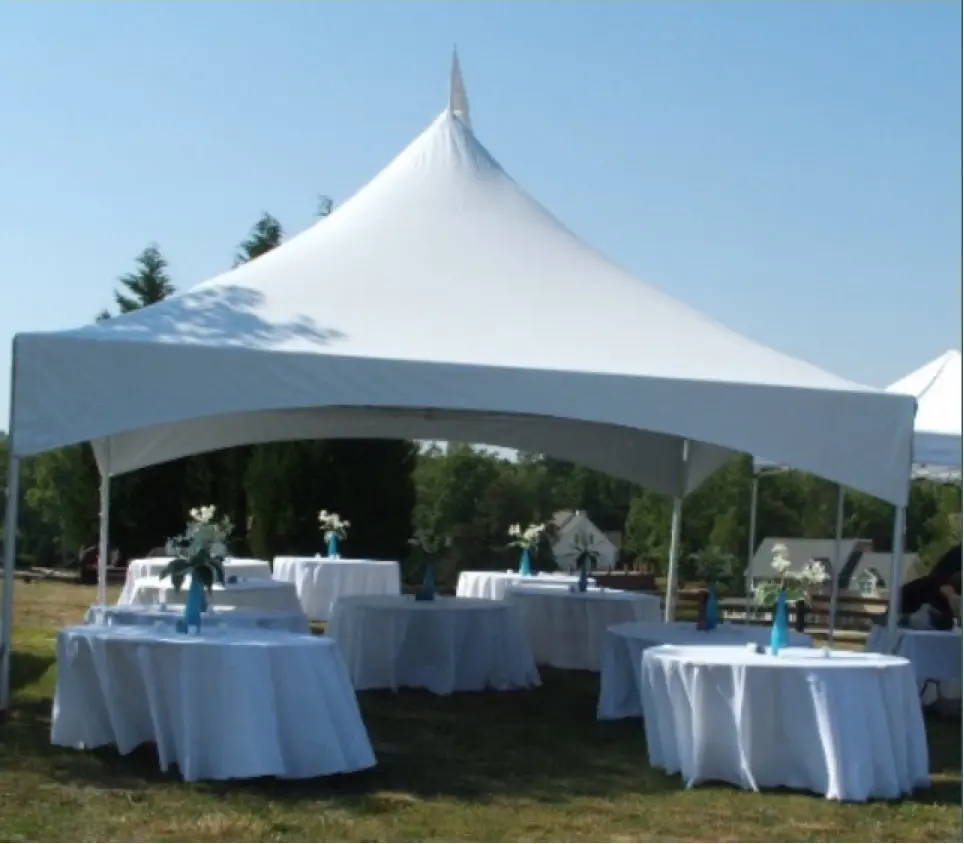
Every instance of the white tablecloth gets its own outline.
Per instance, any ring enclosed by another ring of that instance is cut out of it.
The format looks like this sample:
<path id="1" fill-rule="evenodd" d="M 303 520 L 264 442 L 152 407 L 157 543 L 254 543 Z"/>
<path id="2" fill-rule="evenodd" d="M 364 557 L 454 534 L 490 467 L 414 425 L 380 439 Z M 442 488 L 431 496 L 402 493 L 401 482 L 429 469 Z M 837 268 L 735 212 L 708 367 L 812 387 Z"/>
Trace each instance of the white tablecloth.
<path id="1" fill-rule="evenodd" d="M 515 602 L 521 607 L 531 647 L 537 663 L 550 665 L 558 668 L 599 671 L 604 636 L 607 628 L 614 624 L 632 621 L 659 621 L 661 614 L 660 597 L 636 592 L 613 590 L 590 590 L 584 593 L 533 588 L 526 586 L 508 586 L 505 593 L 505 600 Z"/>
<path id="2" fill-rule="evenodd" d="M 308 619 L 302 611 L 290 612 L 236 609 L 228 607 L 213 606 L 202 616 L 202 627 L 235 627 L 267 629 L 298 634 L 307 634 L 311 633 Z M 171 606 L 163 610 L 156 605 L 152 606 L 129 605 L 124 607 L 91 607 L 86 614 L 85 624 L 151 626 L 158 624 L 173 626 L 183 618 L 183 606 Z"/>
<path id="3" fill-rule="evenodd" d="M 903 658 L 873 654 L 836 651 L 826 658 L 822 649 L 788 649 L 775 656 L 753 654 L 745 647 L 694 647 L 658 646 L 644 651 L 642 692 L 646 741 L 651 765 L 682 774 L 687 788 L 702 781 L 721 780 L 750 789 L 783 787 L 820 793 L 831 799 L 862 801 L 872 798 L 894 799 L 929 783 L 926 734 L 912 666 Z"/>
<path id="4" fill-rule="evenodd" d="M 654 622 L 611 625 L 604 636 L 601 663 L 600 692 L 597 708 L 597 719 L 603 720 L 642 716 L 640 692 L 642 654 L 645 649 L 664 644 L 722 646 L 745 645 L 750 642 L 768 646 L 771 632 L 769 627 L 750 625 L 723 624 L 711 631 L 698 631 L 693 622 Z M 791 632 L 790 645 L 796 647 L 810 647 L 813 641 L 809 635 Z"/>
<path id="5" fill-rule="evenodd" d="M 542 573 L 531 576 L 524 576 L 511 572 L 483 571 L 464 571 L 459 574 L 456 592 L 457 597 L 502 600 L 507 587 L 519 585 L 538 588 L 568 590 L 570 586 L 578 585 L 579 576 L 553 573 Z M 594 579 L 590 579 L 591 584 L 595 584 Z"/>
<path id="6" fill-rule="evenodd" d="M 130 560 L 126 571 L 125 584 L 116 604 L 123 605 L 134 603 L 133 598 L 136 581 L 147 578 L 157 578 L 162 570 L 172 561 L 172 556 Z M 253 559 L 227 558 L 223 563 L 226 577 L 235 577 L 239 579 L 271 579 L 271 567 L 266 561 Z"/>
<path id="7" fill-rule="evenodd" d="M 301 608 L 294 585 L 270 579 L 256 579 L 227 585 L 223 587 L 217 584 L 207 598 L 209 605 L 244 609 L 300 613 Z M 180 592 L 176 591 L 168 579 L 144 578 L 135 583 L 130 603 L 138 605 L 185 604 L 189 580 L 185 580 Z"/>
<path id="8" fill-rule="evenodd" d="M 354 595 L 399 595 L 401 591 L 401 580 L 398 562 L 362 560 L 318 558 L 276 557 L 274 561 L 274 579 L 294 584 L 304 612 L 312 621 L 326 621 L 331 618 L 334 605 L 340 597 Z"/>
<path id="9" fill-rule="evenodd" d="M 144 742 L 156 743 L 162 771 L 177 763 L 184 780 L 267 777 L 306 778 L 367 769 L 376 763 L 340 653 L 324 638 L 258 630 L 224 629 L 190 636 L 140 626 L 90 626 L 62 628 L 57 637 L 57 687 L 53 711 L 51 740 L 54 745 L 85 748 L 114 745 L 125 755 Z"/>
<path id="10" fill-rule="evenodd" d="M 914 669 L 919 686 L 923 689 L 924 684 L 931 682 L 937 684 L 937 688 L 927 689 L 924 702 L 929 703 L 938 697 L 943 700 L 960 701 L 962 694 L 962 661 L 964 657 L 962 650 L 962 634 L 960 628 L 947 631 L 900 629 L 895 653 L 909 660 Z M 865 650 L 869 652 L 888 653 L 886 626 L 873 625 Z"/>
<path id="11" fill-rule="evenodd" d="M 538 686 L 540 680 L 527 639 L 518 606 L 504 602 L 438 597 L 432 602 L 420 602 L 409 596 L 359 596 L 340 599 L 325 634 L 338 642 L 356 689 L 413 687 L 424 688 L 441 695 L 458 691 L 505 690 Z"/>

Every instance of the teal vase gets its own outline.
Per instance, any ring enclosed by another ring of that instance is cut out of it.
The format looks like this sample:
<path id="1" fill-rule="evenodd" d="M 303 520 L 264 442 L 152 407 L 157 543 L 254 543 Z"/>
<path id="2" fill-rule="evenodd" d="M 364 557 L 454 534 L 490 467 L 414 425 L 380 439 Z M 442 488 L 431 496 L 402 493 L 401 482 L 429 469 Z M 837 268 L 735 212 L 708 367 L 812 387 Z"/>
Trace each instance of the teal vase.
<path id="1" fill-rule="evenodd" d="M 330 558 L 338 558 L 338 536 L 333 534 L 327 539 L 327 556 Z"/>
<path id="2" fill-rule="evenodd" d="M 519 571 L 519 575 L 524 576 L 531 576 L 531 570 L 530 555 L 528 549 L 522 549 Z"/>
<path id="3" fill-rule="evenodd" d="M 436 589 L 434 566 L 433 562 L 430 560 L 426 562 L 422 585 L 416 595 L 416 600 L 423 601 L 430 601 L 434 600 Z"/>
<path id="4" fill-rule="evenodd" d="M 789 646 L 789 628 L 786 598 L 785 592 L 780 592 L 777 598 L 777 602 L 774 611 L 770 642 L 771 654 L 776 655 L 781 650 Z"/>
<path id="5" fill-rule="evenodd" d="M 711 584 L 708 589 L 705 613 L 706 630 L 713 630 L 718 626 L 719 620 L 719 613 L 717 596 L 715 586 Z"/>
<path id="6" fill-rule="evenodd" d="M 580 571 L 578 585 L 578 590 L 581 594 L 587 592 L 588 588 L 588 572 L 587 567 L 584 565 L 580 567 Z"/>
<path id="7" fill-rule="evenodd" d="M 199 576 L 193 574 L 190 579 L 184 614 L 184 624 L 188 631 L 195 627 L 200 633 L 201 623 L 201 617 L 207 605 L 204 586 Z"/>

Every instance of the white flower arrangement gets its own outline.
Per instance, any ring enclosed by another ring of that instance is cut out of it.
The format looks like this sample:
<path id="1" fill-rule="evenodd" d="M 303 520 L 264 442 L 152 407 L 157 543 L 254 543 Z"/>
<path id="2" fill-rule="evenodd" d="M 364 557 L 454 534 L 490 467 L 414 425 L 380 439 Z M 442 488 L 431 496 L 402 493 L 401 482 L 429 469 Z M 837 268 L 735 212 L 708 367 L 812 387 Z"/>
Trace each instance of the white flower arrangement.
<path id="1" fill-rule="evenodd" d="M 319 514 L 319 519 L 321 530 L 324 531 L 324 536 L 327 541 L 334 537 L 343 542 L 347 537 L 347 528 L 351 526 L 350 522 L 341 518 L 338 513 L 321 510 Z"/>
<path id="2" fill-rule="evenodd" d="M 508 534 L 510 538 L 509 547 L 516 547 L 522 550 L 532 551 L 537 547 L 546 529 L 546 525 L 537 523 L 528 525 L 524 530 L 519 524 L 510 525 L 508 529 Z"/>
<path id="3" fill-rule="evenodd" d="M 811 590 L 824 582 L 828 578 L 823 566 L 819 561 L 811 560 L 799 571 L 791 571 L 793 563 L 789 556 L 789 550 L 785 544 L 777 543 L 772 550 L 772 567 L 779 575 L 776 579 L 763 582 L 756 587 L 754 594 L 755 604 L 767 606 L 775 603 L 780 592 L 785 593 L 787 601 L 791 603 L 802 600 L 808 601 Z"/>
<path id="4" fill-rule="evenodd" d="M 161 578 L 170 577 L 175 590 L 179 591 L 187 574 L 198 577 L 209 591 L 215 582 L 225 585 L 223 563 L 228 554 L 227 542 L 234 528 L 233 523 L 226 515 L 217 520 L 217 511 L 213 505 L 192 508 L 189 513 L 189 520 L 184 534 L 170 538 L 165 545 L 166 553 L 175 558 L 159 573 Z"/>

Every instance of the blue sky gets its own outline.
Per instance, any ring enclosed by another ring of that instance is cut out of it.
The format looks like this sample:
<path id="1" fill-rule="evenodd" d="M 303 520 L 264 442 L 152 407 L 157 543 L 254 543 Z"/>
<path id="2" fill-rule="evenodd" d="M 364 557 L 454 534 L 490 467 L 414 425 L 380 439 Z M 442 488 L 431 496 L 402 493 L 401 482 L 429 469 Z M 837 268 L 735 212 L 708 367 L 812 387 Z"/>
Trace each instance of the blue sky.
<path id="1" fill-rule="evenodd" d="M 558 2 L 183 2 L 73 2 L 0 3 L 0 78 L 4 79 L 0 220 L 0 428 L 6 428 L 10 340 L 15 332 L 76 327 L 110 304 L 115 281 L 152 240 L 160 244 L 179 288 L 189 287 L 230 266 L 234 248 L 264 209 L 274 213 L 291 233 L 310 225 L 319 192 L 342 202 L 395 156 L 446 105 L 450 51 L 457 42 L 477 135 L 511 175 L 577 233 L 641 277 L 763 342 L 863 383 L 884 385 L 961 341 L 961 4 L 954 2 Z"/>

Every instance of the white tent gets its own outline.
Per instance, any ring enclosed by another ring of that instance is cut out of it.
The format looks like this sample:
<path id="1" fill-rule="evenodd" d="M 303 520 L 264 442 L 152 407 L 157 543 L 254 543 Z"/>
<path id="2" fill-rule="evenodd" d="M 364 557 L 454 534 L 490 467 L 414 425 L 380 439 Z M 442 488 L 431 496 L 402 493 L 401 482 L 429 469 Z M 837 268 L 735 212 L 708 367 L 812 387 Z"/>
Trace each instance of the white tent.
<path id="1" fill-rule="evenodd" d="M 912 477 L 944 482 L 960 482 L 962 462 L 962 363 L 960 351 L 952 349 L 886 388 L 888 392 L 916 397 L 917 411 L 914 426 Z M 781 471 L 787 468 L 770 460 L 755 459 L 752 491 L 746 587 L 749 599 L 756 539 L 756 520 L 760 475 L 775 471 Z M 843 529 L 845 486 L 839 485 L 836 530 L 837 541 L 833 569 L 839 567 L 841 559 L 840 537 Z M 838 583 L 835 582 L 831 600 L 830 641 L 833 639 Z M 901 570 L 895 563 L 891 574 Z M 890 583 L 900 583 L 896 578 Z"/>
<path id="2" fill-rule="evenodd" d="M 960 480 L 962 465 L 962 362 L 961 351 L 952 349 L 899 380 L 887 388 L 887 392 L 914 396 L 917 400 L 918 408 L 914 426 L 914 476 L 941 480 Z"/>
<path id="3" fill-rule="evenodd" d="M 157 305 L 78 330 L 17 335 L 13 347 L 10 454 L 14 459 L 81 441 L 92 441 L 103 477 L 102 507 L 106 511 L 108 477 L 186 455 L 237 445 L 294 438 L 401 437 L 479 442 L 547 453 L 633 480 L 678 498 L 696 487 L 733 452 L 761 453 L 901 505 L 906 501 L 915 401 L 849 382 L 748 339 L 634 277 L 584 243 L 523 191 L 481 145 L 466 122 L 468 105 L 461 91 L 460 108 L 448 108 L 384 170 L 333 214 L 269 253 Z M 7 581 L 12 584 L 13 541 L 4 549 Z M 10 482 L 16 499 L 17 459 L 10 460 Z M 16 507 L 9 507 L 7 525 L 15 525 Z"/>

